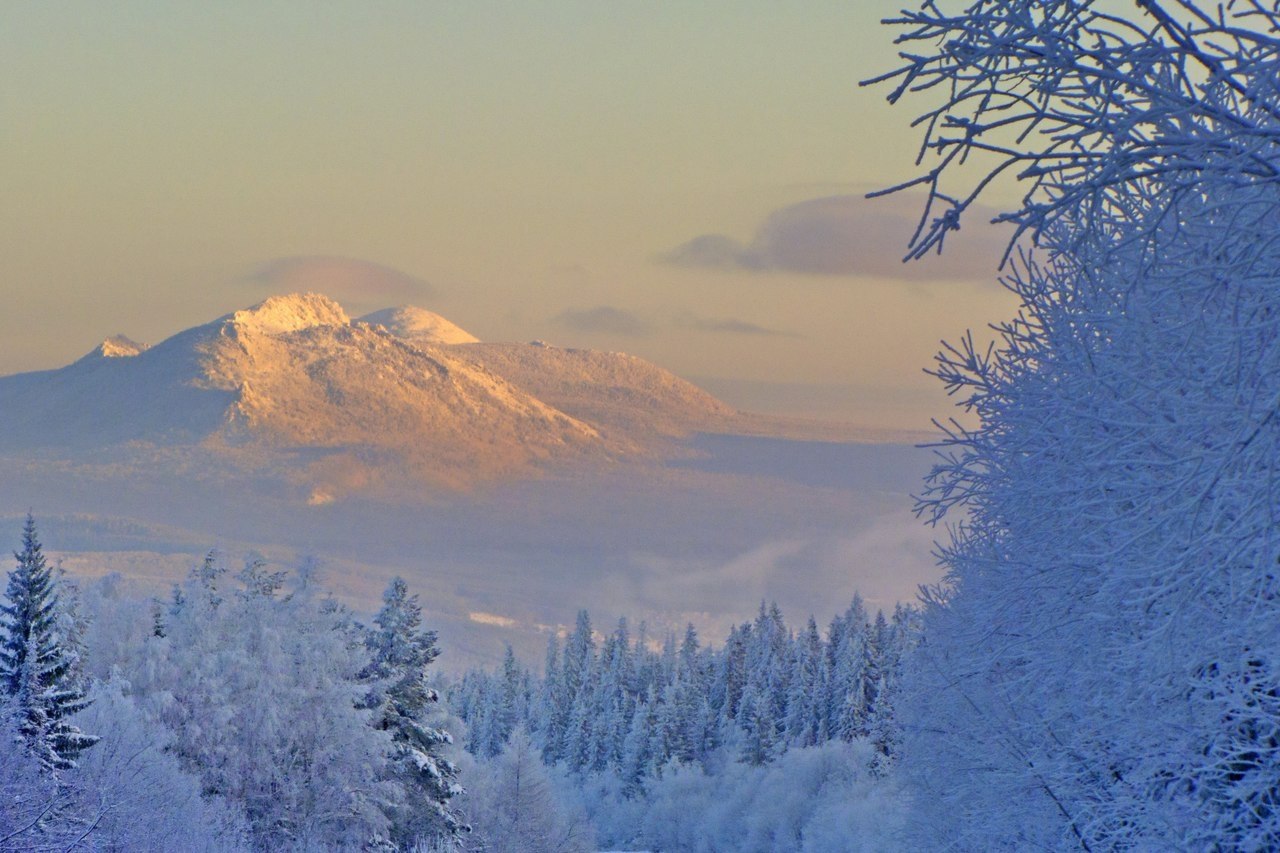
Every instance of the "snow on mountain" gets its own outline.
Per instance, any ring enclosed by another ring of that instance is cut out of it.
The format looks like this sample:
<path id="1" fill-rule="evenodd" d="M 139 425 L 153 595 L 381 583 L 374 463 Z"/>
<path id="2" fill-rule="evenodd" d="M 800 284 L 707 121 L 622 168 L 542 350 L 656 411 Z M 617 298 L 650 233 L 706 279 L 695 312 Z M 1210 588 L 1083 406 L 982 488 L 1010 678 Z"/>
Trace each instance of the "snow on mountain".
<path id="1" fill-rule="evenodd" d="M 454 486 L 529 468 L 536 463 L 600 450 L 600 441 L 594 429 L 552 408 L 491 372 L 435 351 L 430 353 L 392 334 L 384 326 L 349 322 L 335 302 L 315 303 L 309 295 L 306 303 L 265 304 L 249 312 L 236 312 L 202 348 L 203 385 L 235 395 L 227 433 L 237 439 L 248 436 L 290 446 L 338 450 L 357 449 L 377 465 L 406 465 Z"/>
<path id="2" fill-rule="evenodd" d="M 439 315 L 414 307 L 387 309 L 353 322 L 338 303 L 317 293 L 276 296 L 145 348 L 121 337 L 110 339 L 88 356 L 61 369 L 0 378 L 0 450 L 83 450 L 140 443 L 161 448 L 192 446 L 259 457 L 287 469 L 287 477 L 308 486 L 316 503 L 394 477 L 459 487 L 552 464 L 649 452 L 657 440 L 726 421 L 735 412 L 698 388 L 645 361 L 627 355 L 518 344 L 484 344 Z"/>
<path id="3" fill-rule="evenodd" d="M 393 335 L 442 358 L 460 359 L 478 369 L 490 371 L 556 408 L 600 428 L 611 439 L 633 449 L 657 439 L 686 435 L 695 430 L 721 427 L 739 414 L 696 386 L 647 361 L 627 354 L 556 347 L 539 340 L 531 343 L 485 343 L 439 315 L 413 305 L 373 312 L 355 322 L 382 327 Z"/>
<path id="4" fill-rule="evenodd" d="M 150 347 L 146 344 L 141 344 L 123 335 L 114 335 L 106 339 L 84 358 L 124 358 L 136 356 Z"/>
<path id="5" fill-rule="evenodd" d="M 383 326 L 395 336 L 418 343 L 435 344 L 454 344 L 477 343 L 479 339 L 440 315 L 415 306 L 402 306 L 397 308 L 387 308 L 361 317 L 355 322 Z"/>
<path id="6" fill-rule="evenodd" d="M 644 359 L 621 353 L 557 347 L 540 341 L 528 344 L 480 343 L 448 349 L 457 357 L 495 372 L 562 411 L 593 424 L 608 435 L 643 442 L 657 438 L 681 436 L 700 430 L 716 431 L 730 425 L 740 413 L 701 389 Z"/>
<path id="7" fill-rule="evenodd" d="M 314 293 L 273 296 L 250 308 L 236 311 L 222 319 L 223 325 L 267 335 L 286 333 L 319 326 L 347 326 L 352 322 L 340 305 L 330 298 Z"/>

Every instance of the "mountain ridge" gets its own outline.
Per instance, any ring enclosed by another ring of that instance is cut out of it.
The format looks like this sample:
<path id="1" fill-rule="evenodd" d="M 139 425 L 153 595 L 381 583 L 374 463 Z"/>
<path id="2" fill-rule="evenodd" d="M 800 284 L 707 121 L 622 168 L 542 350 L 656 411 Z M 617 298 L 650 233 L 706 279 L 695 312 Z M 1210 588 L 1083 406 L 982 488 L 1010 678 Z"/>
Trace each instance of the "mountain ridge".
<path id="1" fill-rule="evenodd" d="M 0 377 L 0 449 L 89 450 L 110 446 L 198 447 L 226 451 L 269 448 L 306 457 L 306 473 L 289 472 L 290 478 L 315 481 L 311 497 L 319 502 L 393 476 L 456 489 L 507 476 L 524 476 L 565 464 L 661 456 L 666 441 L 733 417 L 735 410 L 665 370 L 633 356 L 526 344 L 485 344 L 438 314 L 410 306 L 388 309 L 353 320 L 337 302 L 318 293 L 279 295 L 175 334 L 149 348 L 117 335 L 78 361 L 55 370 Z"/>

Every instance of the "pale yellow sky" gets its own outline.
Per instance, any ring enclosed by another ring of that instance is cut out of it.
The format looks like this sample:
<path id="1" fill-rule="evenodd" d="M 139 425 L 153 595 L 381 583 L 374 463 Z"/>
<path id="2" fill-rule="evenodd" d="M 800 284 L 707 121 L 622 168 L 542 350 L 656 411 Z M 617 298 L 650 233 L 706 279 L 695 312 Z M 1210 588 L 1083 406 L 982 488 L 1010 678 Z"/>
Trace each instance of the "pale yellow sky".
<path id="1" fill-rule="evenodd" d="M 0 33 L 0 282 L 9 310 L 0 315 L 0 373 L 60 366 L 115 332 L 151 342 L 285 288 L 316 283 L 356 314 L 406 301 L 434 309 L 486 340 L 534 340 L 630 351 L 701 382 L 739 406 L 845 418 L 879 426 L 924 427 L 931 415 L 947 415 L 945 399 L 922 374 L 940 339 L 1009 315 L 1012 301 L 990 282 L 994 242 L 979 235 L 952 263 L 904 273 L 884 260 L 900 253 L 897 221 L 913 209 L 909 202 L 868 208 L 855 199 L 867 189 L 913 173 L 912 112 L 883 104 L 884 90 L 859 90 L 857 82 L 892 65 L 891 32 L 875 23 L 898 8 L 894 0 L 670 3 L 563 0 L 538 4 L 270 2 L 176 3 L 127 1 L 7 5 Z M 712 253 L 676 250 L 708 234 L 728 235 Z M 296 258 L 287 277 L 262 271 L 280 258 Z"/>

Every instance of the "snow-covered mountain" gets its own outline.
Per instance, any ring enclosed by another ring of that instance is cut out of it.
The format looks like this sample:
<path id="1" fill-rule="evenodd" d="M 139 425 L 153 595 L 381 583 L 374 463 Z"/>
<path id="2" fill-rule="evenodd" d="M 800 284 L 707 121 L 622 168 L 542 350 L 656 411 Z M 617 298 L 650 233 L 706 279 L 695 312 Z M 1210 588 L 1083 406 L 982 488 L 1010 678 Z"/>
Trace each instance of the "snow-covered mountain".
<path id="1" fill-rule="evenodd" d="M 643 360 L 626 355 L 557 348 L 539 344 L 485 344 L 439 315 L 414 307 L 386 309 L 353 321 L 335 301 L 315 293 L 276 297 L 176 335 L 148 349 L 118 335 L 65 368 L 0 378 L 0 450 L 86 450 L 113 446 L 198 447 L 227 453 L 284 450 L 305 454 L 312 476 L 327 483 L 316 496 L 361 487 L 379 468 L 453 487 L 552 464 L 655 452 L 665 438 L 728 422 L 736 412 L 696 387 Z"/>
<path id="2" fill-rule="evenodd" d="M 457 357 L 503 376 L 562 411 L 592 424 L 606 436 L 632 441 L 687 435 L 692 429 L 715 430 L 732 422 L 740 413 L 698 387 L 645 360 L 622 353 L 563 348 L 536 341 L 530 344 L 478 343 L 456 349 Z"/>
<path id="3" fill-rule="evenodd" d="M 278 565 L 294 565 L 313 554 L 342 601 L 372 613 L 392 576 L 403 576 L 419 591 L 452 665 L 499 659 L 505 641 L 535 651 L 579 605 L 619 615 L 620 602 L 653 625 L 721 630 L 764 597 L 801 613 L 849 598 L 854 590 L 889 604 L 936 577 L 927 535 L 911 517 L 909 493 L 926 455 L 901 438 L 896 446 L 850 428 L 823 441 L 767 417 L 743 415 L 651 363 L 626 355 L 531 344 L 485 343 L 421 308 L 399 308 L 352 320 L 334 301 L 314 294 L 276 297 L 145 347 L 117 337 L 61 369 L 0 378 L 0 519 L 12 538 L 29 508 L 40 518 L 51 553 L 80 578 L 118 572 L 160 595 L 213 545 L 235 556 L 259 552 Z"/>
<path id="4" fill-rule="evenodd" d="M 377 311 L 360 318 L 356 322 L 373 325 L 381 325 L 396 336 L 420 344 L 456 344 L 475 343 L 480 340 L 440 315 L 415 306 L 403 306 Z"/>

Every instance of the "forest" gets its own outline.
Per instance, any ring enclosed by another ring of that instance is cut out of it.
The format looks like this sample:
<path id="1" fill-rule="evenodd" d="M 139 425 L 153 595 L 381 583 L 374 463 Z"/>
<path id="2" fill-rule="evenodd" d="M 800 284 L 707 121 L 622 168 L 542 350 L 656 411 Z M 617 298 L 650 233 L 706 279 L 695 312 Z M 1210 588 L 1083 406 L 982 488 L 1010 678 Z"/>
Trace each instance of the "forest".
<path id="1" fill-rule="evenodd" d="M 625 622 L 601 634 L 584 612 L 535 675 L 510 655 L 497 671 L 433 678 L 438 647 L 410 590 L 394 582 L 368 625 L 327 595 L 312 566 L 286 574 L 251 556 L 234 576 L 214 553 L 165 602 L 136 597 L 115 578 L 80 587 L 49 568 L 29 519 L 5 595 L 1 658 L 8 748 L 0 777 L 0 849 L 385 849 L 590 850 L 596 844 L 655 850 L 1280 850 L 1280 524 L 1280 7 L 1261 1 L 1140 0 L 1131 6 L 1087 0 L 931 0 L 894 18 L 901 65 L 875 80 L 893 102 L 920 103 L 918 176 L 885 191 L 919 191 L 927 200 L 908 255 L 942 251 L 989 201 L 1014 231 L 1001 281 L 1020 306 L 1014 317 L 944 345 L 931 370 L 965 412 L 939 424 L 935 462 L 916 509 L 938 532 L 942 580 L 890 616 L 871 616 L 857 600 L 827 628 L 791 628 L 768 604 L 713 649 L 692 632 L 655 638 Z"/>
<path id="2" fill-rule="evenodd" d="M 207 554 L 165 601 L 141 595 L 118 575 L 81 585 L 50 566 L 30 516 L 6 591 L 2 645 L 4 737 L 13 746 L 0 764 L 0 850 L 590 850 L 595 843 L 669 849 L 845 849 L 855 837 L 881 838 L 895 821 L 886 775 L 901 738 L 893 710 L 904 657 L 920 635 L 913 608 L 871 618 L 858 598 L 821 633 L 812 617 L 802 631 L 788 628 L 779 609 L 762 604 L 755 619 L 733 628 L 721 649 L 702 645 L 693 626 L 658 642 L 623 619 L 607 637 L 596 633 L 585 610 L 563 640 L 553 633 L 541 676 L 520 664 L 509 645 L 501 668 L 448 678 L 432 667 L 440 651 L 414 594 L 397 578 L 367 626 L 325 592 L 313 561 L 286 573 L 251 555 L 234 575 L 217 552 Z"/>

